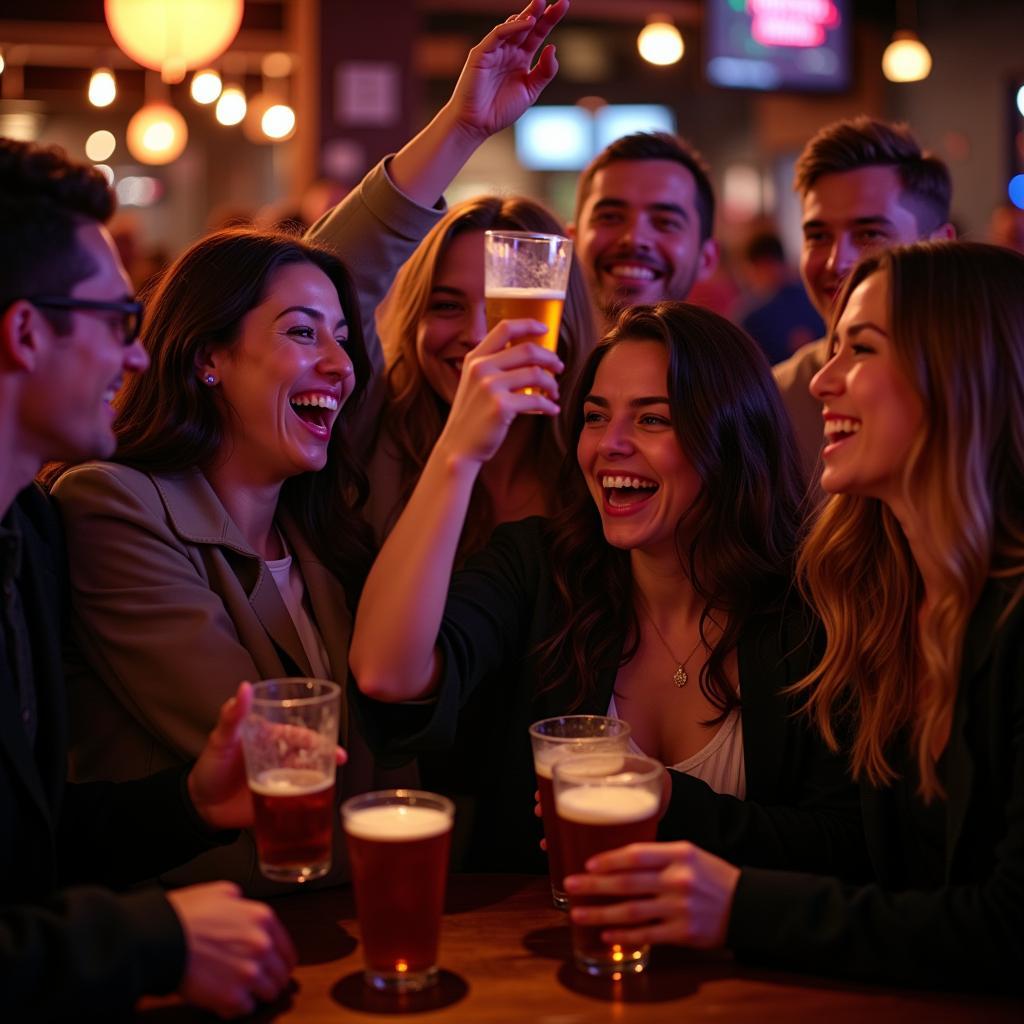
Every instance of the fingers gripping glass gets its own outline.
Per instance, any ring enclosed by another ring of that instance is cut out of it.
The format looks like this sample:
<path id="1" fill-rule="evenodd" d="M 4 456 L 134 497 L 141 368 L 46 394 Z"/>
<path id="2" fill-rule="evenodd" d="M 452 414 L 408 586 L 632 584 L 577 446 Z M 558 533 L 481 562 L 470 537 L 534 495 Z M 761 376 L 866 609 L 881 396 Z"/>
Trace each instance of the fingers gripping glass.
<path id="1" fill-rule="evenodd" d="M 142 304 L 133 300 L 110 301 L 57 296 L 39 296 L 28 299 L 35 307 L 112 313 L 120 315 L 120 323 L 125 346 L 132 345 L 140 333 L 143 310 Z"/>

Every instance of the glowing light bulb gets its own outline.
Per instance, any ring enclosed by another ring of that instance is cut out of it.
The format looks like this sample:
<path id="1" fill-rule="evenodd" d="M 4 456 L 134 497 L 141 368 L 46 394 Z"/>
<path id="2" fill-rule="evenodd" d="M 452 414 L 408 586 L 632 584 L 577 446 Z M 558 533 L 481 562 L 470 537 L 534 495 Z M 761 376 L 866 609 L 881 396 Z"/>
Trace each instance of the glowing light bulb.
<path id="1" fill-rule="evenodd" d="M 98 68 L 92 74 L 88 88 L 88 97 L 91 104 L 98 107 L 105 107 L 110 105 L 116 97 L 116 82 L 113 72 L 106 68 Z"/>
<path id="2" fill-rule="evenodd" d="M 90 134 L 85 143 L 85 153 L 89 160 L 96 162 L 106 161 L 112 154 L 116 147 L 116 138 L 110 131 L 100 130 Z"/>
<path id="3" fill-rule="evenodd" d="M 661 66 L 673 65 L 682 58 L 685 48 L 682 36 L 668 17 L 663 15 L 652 15 L 648 23 L 640 32 L 637 41 L 638 50 L 643 59 L 650 63 Z"/>
<path id="4" fill-rule="evenodd" d="M 166 103 L 152 103 L 144 106 L 133 116 L 128 125 L 126 139 L 129 151 L 138 161 L 148 164 L 165 164 L 171 162 L 181 155 L 187 143 L 188 133 L 184 118 L 176 109 Z"/>
<path id="5" fill-rule="evenodd" d="M 190 88 L 192 98 L 198 103 L 205 105 L 211 104 L 218 99 L 222 91 L 222 82 L 219 74 L 215 70 L 207 69 L 196 72 L 193 76 Z"/>
<path id="6" fill-rule="evenodd" d="M 1024 86 L 1021 86 L 1017 93 L 1016 99 L 1017 107 L 1023 117 L 1024 115 Z"/>
<path id="7" fill-rule="evenodd" d="M 264 113 L 261 122 L 261 129 L 266 136 L 275 140 L 283 140 L 289 137 L 294 132 L 296 121 L 295 113 L 290 106 L 283 104 L 275 104 Z"/>
<path id="8" fill-rule="evenodd" d="M 923 80 L 931 73 L 932 59 L 929 51 L 912 31 L 897 31 L 882 57 L 882 72 L 888 80 L 898 83 L 905 83 Z"/>
<path id="9" fill-rule="evenodd" d="M 244 92 L 236 86 L 229 86 L 223 90 L 217 102 L 215 113 L 218 122 L 226 126 L 232 126 L 240 123 L 245 117 L 247 102 Z"/>

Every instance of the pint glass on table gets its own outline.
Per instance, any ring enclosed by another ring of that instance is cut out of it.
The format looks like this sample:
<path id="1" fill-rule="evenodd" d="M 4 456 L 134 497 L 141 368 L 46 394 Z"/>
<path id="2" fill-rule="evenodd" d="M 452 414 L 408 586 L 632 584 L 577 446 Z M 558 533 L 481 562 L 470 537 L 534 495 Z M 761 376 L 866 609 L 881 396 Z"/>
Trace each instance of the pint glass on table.
<path id="1" fill-rule="evenodd" d="M 485 232 L 485 304 L 488 329 L 492 329 L 503 319 L 532 318 L 545 324 L 548 330 L 543 336 L 529 339 L 552 351 L 556 351 L 572 255 L 572 241 L 564 236 L 527 232 L 490 230 Z M 534 389 L 526 388 L 523 393 L 531 394 Z"/>
<path id="2" fill-rule="evenodd" d="M 530 733 L 535 769 L 540 797 L 554 906 L 564 910 L 569 907 L 563 881 L 566 871 L 552 785 L 552 770 L 555 763 L 564 758 L 589 753 L 616 752 L 625 754 L 631 728 L 623 721 L 605 716 L 587 715 L 574 715 L 545 719 L 531 726 Z"/>
<path id="3" fill-rule="evenodd" d="M 243 725 L 242 735 L 248 782 L 254 802 L 256 846 L 261 873 L 276 881 L 303 883 L 323 876 L 330 870 L 332 855 L 332 832 L 336 769 L 335 751 L 337 743 L 341 688 L 332 682 L 305 678 L 265 680 L 254 684 L 253 706 Z"/>
<path id="4" fill-rule="evenodd" d="M 659 814 L 664 766 L 644 756 L 602 753 L 559 761 L 554 768 L 555 803 L 560 825 L 566 874 L 583 873 L 587 860 L 596 854 L 638 842 L 655 841 Z M 601 938 L 602 927 L 574 925 L 572 925 L 574 959 L 578 968 L 592 975 L 612 976 L 643 971 L 647 964 L 649 946 L 629 947 L 607 944 Z M 570 907 L 618 902 L 616 897 L 570 895 Z"/>
<path id="5" fill-rule="evenodd" d="M 342 820 L 347 839 L 357 911 L 364 951 L 366 981 L 379 990 L 394 992 L 419 991 L 437 980 L 437 954 L 454 810 L 452 802 L 442 796 L 413 790 L 398 789 L 368 793 L 349 799 L 342 806 Z"/>

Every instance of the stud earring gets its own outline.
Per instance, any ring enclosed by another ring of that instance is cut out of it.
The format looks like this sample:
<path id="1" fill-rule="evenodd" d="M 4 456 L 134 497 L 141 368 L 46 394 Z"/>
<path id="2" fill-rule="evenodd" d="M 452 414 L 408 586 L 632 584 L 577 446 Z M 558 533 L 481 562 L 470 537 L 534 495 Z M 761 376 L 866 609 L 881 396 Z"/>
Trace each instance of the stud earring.
<path id="1" fill-rule="evenodd" d="M 208 386 L 212 386 L 216 384 L 216 377 L 212 374 L 207 374 L 205 378 L 205 382 Z"/>

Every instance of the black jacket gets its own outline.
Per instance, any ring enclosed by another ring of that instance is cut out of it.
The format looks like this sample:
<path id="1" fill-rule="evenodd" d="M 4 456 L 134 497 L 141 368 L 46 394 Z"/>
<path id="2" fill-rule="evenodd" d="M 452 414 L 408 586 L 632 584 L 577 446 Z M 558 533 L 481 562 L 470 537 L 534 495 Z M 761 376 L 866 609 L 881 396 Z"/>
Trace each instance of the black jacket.
<path id="1" fill-rule="evenodd" d="M 941 886 L 902 885 L 903 865 L 895 861 L 885 792 L 862 784 L 861 797 L 865 834 L 878 883 L 858 888 L 829 878 L 764 870 L 743 870 L 736 894 L 729 932 L 729 945 L 744 957 L 785 967 L 856 978 L 945 987 L 1024 990 L 1024 602 L 1019 603 L 1002 623 L 1011 592 L 995 580 L 987 586 L 969 622 L 950 738 L 940 766 L 949 799 L 945 803 L 944 877 Z"/>
<path id="2" fill-rule="evenodd" d="M 38 721 L 34 747 L 21 725 L 16 687 L 0 635 L 0 1002 L 5 1020 L 102 1019 L 131 1006 L 141 994 L 171 991 L 180 983 L 186 948 L 178 919 L 164 896 L 156 890 L 118 896 L 99 886 L 125 885 L 149 877 L 206 849 L 215 838 L 202 825 L 186 796 L 184 769 L 175 769 L 136 783 L 65 785 L 67 726 L 61 656 L 67 594 L 59 522 L 49 500 L 33 485 L 19 495 L 3 523 L 21 534 L 21 566 L 17 581 L 30 646 Z"/>
<path id="3" fill-rule="evenodd" d="M 535 518 L 497 528 L 489 545 L 453 576 L 438 641 L 443 653 L 444 671 L 435 702 L 421 706 L 384 704 L 360 696 L 355 699 L 369 741 L 381 757 L 396 762 L 424 752 L 457 750 L 456 777 L 474 794 L 478 807 L 466 867 L 483 870 L 544 872 L 548 869 L 539 845 L 541 825 L 533 813 L 535 781 L 528 729 L 534 721 L 567 713 L 571 697 L 563 688 L 538 693 L 538 670 L 531 653 L 553 626 L 553 586 L 542 536 L 542 520 Z M 812 621 L 797 607 L 790 615 L 768 614 L 754 618 L 743 629 L 738 650 L 747 798 L 780 807 L 786 837 L 796 828 L 805 862 L 817 866 L 841 863 L 844 873 L 863 874 L 865 858 L 855 789 L 846 777 L 841 760 L 832 756 L 793 711 L 780 691 L 806 674 L 817 654 Z M 662 837 L 689 838 L 730 859 L 772 865 L 789 862 L 783 838 L 758 858 L 757 845 L 736 833 L 752 804 L 715 793 L 702 781 L 673 772 L 675 793 Z M 574 713 L 606 715 L 620 658 L 621 644 L 599 672 L 598 687 Z M 761 831 L 778 832 L 779 822 L 759 819 Z"/>

